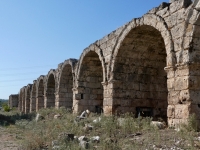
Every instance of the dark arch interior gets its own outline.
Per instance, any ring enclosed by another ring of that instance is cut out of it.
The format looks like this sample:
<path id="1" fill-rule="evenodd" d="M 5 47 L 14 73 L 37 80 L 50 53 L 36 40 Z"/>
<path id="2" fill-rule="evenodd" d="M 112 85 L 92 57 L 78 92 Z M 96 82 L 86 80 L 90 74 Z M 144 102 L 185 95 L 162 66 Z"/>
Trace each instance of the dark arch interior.
<path id="1" fill-rule="evenodd" d="M 55 81 L 53 73 L 52 75 L 51 73 L 48 79 L 47 88 L 46 98 L 47 96 L 47 103 L 46 107 L 55 107 Z"/>
<path id="2" fill-rule="evenodd" d="M 113 93 L 114 97 L 114 105 L 118 113 L 133 112 L 136 116 L 152 116 L 155 120 L 159 118 L 166 119 L 167 117 L 167 75 L 163 68 L 166 66 L 166 54 L 165 45 L 162 37 L 159 31 L 152 27 L 144 25 L 131 30 L 125 38 L 122 43 L 119 49 L 116 59 L 114 69 L 114 81 L 115 79 Z"/>
<path id="3" fill-rule="evenodd" d="M 79 83 L 83 90 L 80 92 L 81 96 L 81 102 L 82 108 L 83 110 L 88 109 L 91 111 L 96 112 L 97 112 L 99 107 L 103 108 L 103 87 L 101 83 L 103 80 L 103 71 L 101 62 L 97 53 L 93 52 L 89 52 L 84 58 L 81 65 L 82 65 L 81 68 L 79 78 Z"/>
<path id="4" fill-rule="evenodd" d="M 73 80 L 72 69 L 70 65 L 68 64 L 67 66 L 66 64 L 62 71 L 60 80 L 59 89 L 59 106 L 63 106 L 70 109 L 72 108 L 73 100 L 73 94 L 72 90 L 73 86 Z"/>
<path id="5" fill-rule="evenodd" d="M 26 96 L 26 100 L 25 105 L 26 105 L 25 109 L 25 113 L 29 113 L 30 111 L 30 87 L 28 87 L 27 90 Z"/>
<path id="6" fill-rule="evenodd" d="M 38 88 L 38 92 L 36 104 L 36 109 L 37 111 L 42 108 L 44 108 L 44 87 L 43 80 L 42 78 L 39 82 Z"/>
<path id="7" fill-rule="evenodd" d="M 36 110 L 36 82 L 33 86 L 32 90 L 31 101 L 31 106 L 30 110 L 31 112 Z"/>

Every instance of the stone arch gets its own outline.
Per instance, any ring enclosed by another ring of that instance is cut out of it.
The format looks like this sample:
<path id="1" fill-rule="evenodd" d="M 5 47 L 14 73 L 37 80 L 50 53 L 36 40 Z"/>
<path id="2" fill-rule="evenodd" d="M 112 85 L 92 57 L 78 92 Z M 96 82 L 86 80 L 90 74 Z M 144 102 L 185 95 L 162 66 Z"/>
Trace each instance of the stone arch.
<path id="1" fill-rule="evenodd" d="M 36 111 L 36 91 L 37 93 L 36 88 L 37 84 L 37 80 L 35 80 L 34 79 L 32 88 L 31 93 L 30 106 L 30 112 L 32 112 Z"/>
<path id="2" fill-rule="evenodd" d="M 75 59 L 67 59 L 69 60 L 65 60 L 61 65 L 58 77 L 58 92 L 56 98 L 57 99 L 56 102 L 57 102 L 56 106 L 60 107 L 63 106 L 69 109 L 72 109 L 73 101 L 73 92 L 72 90 L 74 86 L 74 81 L 75 77 L 74 70 L 75 65 L 77 62 L 77 60 Z"/>
<path id="3" fill-rule="evenodd" d="M 113 51 L 113 56 L 111 57 L 110 70 L 110 78 L 109 82 L 113 85 L 111 90 L 113 101 L 113 112 L 122 113 L 129 112 L 133 112 L 137 116 L 139 115 L 150 116 L 157 120 L 160 117 L 167 120 L 168 93 L 167 78 L 167 74 L 164 69 L 173 68 L 175 67 L 176 61 L 171 34 L 167 29 L 167 27 L 163 19 L 155 15 L 147 14 L 141 18 L 133 20 L 129 23 L 121 34 L 118 40 Z"/>
<path id="4" fill-rule="evenodd" d="M 200 28 L 200 1 L 198 0 L 194 0 L 194 1 L 187 13 L 188 14 L 186 20 L 185 24 L 185 28 L 184 39 L 182 45 L 184 46 L 184 50 L 188 50 L 189 60 L 187 61 L 190 61 L 185 63 L 188 63 L 193 64 L 200 63 Z"/>
<path id="5" fill-rule="evenodd" d="M 94 44 L 95 45 L 92 45 L 88 48 L 84 50 L 81 56 L 77 65 L 76 72 L 76 79 L 77 83 L 76 84 L 76 88 L 74 92 L 74 96 L 73 107 L 75 112 L 79 112 L 83 110 L 88 109 L 91 111 L 95 112 L 97 107 L 103 107 L 103 89 L 102 82 L 104 82 L 108 79 L 106 79 L 105 68 L 105 61 L 103 57 L 101 49 Z"/>
<path id="6" fill-rule="evenodd" d="M 97 54 L 102 66 L 103 72 L 103 79 L 102 83 L 103 82 L 107 81 L 106 74 L 106 70 L 105 59 L 104 59 L 102 50 L 95 44 L 94 44 L 90 46 L 83 51 L 77 64 L 76 73 L 76 79 L 79 79 L 80 73 L 80 72 L 82 65 L 83 60 L 88 53 L 91 52 L 95 52 Z"/>
<path id="7" fill-rule="evenodd" d="M 147 14 L 142 17 L 143 18 L 134 19 L 127 24 L 120 34 L 115 44 L 111 54 L 110 61 L 108 69 L 109 69 L 108 74 L 109 72 L 108 76 L 110 79 L 111 81 L 112 77 L 112 73 L 117 55 L 120 47 L 121 47 L 122 43 L 131 30 L 133 30 L 133 29 L 143 25 L 151 26 L 160 32 L 164 41 L 166 50 L 167 58 L 166 57 L 167 62 L 166 64 L 166 68 L 175 68 L 176 62 L 177 62 L 176 57 L 174 50 L 174 46 L 171 33 L 170 32 L 168 29 L 167 24 L 164 20 L 163 18 L 154 14 Z"/>
<path id="8" fill-rule="evenodd" d="M 36 95 L 37 93 L 36 98 L 36 111 L 37 111 L 42 108 L 44 108 L 44 93 L 45 89 L 44 88 L 45 81 L 45 77 L 46 76 L 42 75 L 37 79 L 37 86 L 36 84 L 37 90 Z"/>
<path id="9" fill-rule="evenodd" d="M 26 114 L 30 112 L 30 97 L 32 88 L 32 84 L 28 84 L 25 89 L 25 112 Z"/>
<path id="10" fill-rule="evenodd" d="M 54 107 L 55 107 L 55 101 L 56 85 L 56 73 L 55 69 L 51 69 L 48 73 L 46 77 L 46 86 L 45 101 L 45 108 Z"/>

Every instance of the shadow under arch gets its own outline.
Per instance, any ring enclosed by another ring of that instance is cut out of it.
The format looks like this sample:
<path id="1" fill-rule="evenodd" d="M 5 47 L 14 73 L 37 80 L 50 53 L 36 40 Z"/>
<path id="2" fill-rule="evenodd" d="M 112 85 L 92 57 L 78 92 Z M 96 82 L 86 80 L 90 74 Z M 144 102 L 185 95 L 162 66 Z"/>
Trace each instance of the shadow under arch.
<path id="1" fill-rule="evenodd" d="M 36 111 L 37 111 L 42 108 L 44 108 L 44 89 L 45 81 L 45 77 L 46 76 L 42 75 L 37 79 L 37 84 L 36 88 L 37 86 L 36 99 Z"/>
<path id="2" fill-rule="evenodd" d="M 48 75 L 46 77 L 46 93 L 45 108 L 54 107 L 55 107 L 55 100 L 56 84 L 56 78 L 55 69 L 51 69 L 48 73 Z"/>
<path id="3" fill-rule="evenodd" d="M 88 109 L 93 112 L 96 112 L 96 108 L 99 107 L 103 108 L 103 89 L 102 82 L 106 81 L 105 64 L 101 49 L 95 45 L 91 45 L 90 47 L 84 50 L 81 56 L 77 65 L 76 72 L 76 78 L 77 84 L 76 82 L 76 87 L 78 90 L 78 94 L 80 95 L 78 103 L 79 107 L 78 112 Z"/>
<path id="4" fill-rule="evenodd" d="M 30 112 L 32 112 L 36 111 L 36 91 L 37 93 L 36 88 L 37 84 L 37 80 L 34 80 L 33 83 L 31 92 L 30 105 Z"/>
<path id="5" fill-rule="evenodd" d="M 32 84 L 28 84 L 25 89 L 25 111 L 26 115 L 28 113 L 30 113 L 30 100 L 31 96 Z"/>
<path id="6" fill-rule="evenodd" d="M 164 41 L 166 53 L 167 54 L 166 61 L 166 69 L 171 68 L 175 68 L 175 66 L 177 62 L 176 56 L 174 50 L 174 44 L 172 38 L 171 32 L 168 29 L 167 24 L 164 20 L 163 18 L 154 14 L 147 14 L 142 17 L 137 19 L 134 19 L 127 24 L 126 23 L 125 27 L 120 34 L 115 44 L 111 54 L 110 59 L 108 70 L 108 74 L 109 80 L 112 80 L 112 73 L 117 55 L 118 55 L 118 52 L 124 40 L 129 33 L 129 32 L 135 28 L 142 26 L 150 26 L 160 32 L 161 35 Z"/>
<path id="7" fill-rule="evenodd" d="M 113 84 L 112 94 L 113 104 L 113 112 L 120 113 L 133 112 L 136 116 L 136 117 L 140 115 L 153 117 L 155 119 L 161 118 L 167 121 L 168 94 L 167 81 L 167 74 L 164 69 L 167 68 L 174 68 L 176 63 L 176 58 L 173 50 L 173 43 L 171 40 L 171 35 L 161 18 L 157 19 L 149 15 L 145 15 L 137 21 L 133 21 L 129 23 L 124 31 L 119 38 L 120 43 L 116 43 L 116 47 L 113 51 L 113 55 L 110 62 L 110 78 L 109 82 Z"/>
<path id="8" fill-rule="evenodd" d="M 60 107 L 62 106 L 68 109 L 72 109 L 73 101 L 73 90 L 72 90 L 74 86 L 75 75 L 74 71 L 75 65 L 77 62 L 77 60 L 75 59 L 67 59 L 69 60 L 65 60 L 64 63 L 62 63 L 59 70 L 60 73 L 58 77 L 58 94 L 56 98 L 58 99 L 57 102 L 58 103 L 57 106 Z"/>

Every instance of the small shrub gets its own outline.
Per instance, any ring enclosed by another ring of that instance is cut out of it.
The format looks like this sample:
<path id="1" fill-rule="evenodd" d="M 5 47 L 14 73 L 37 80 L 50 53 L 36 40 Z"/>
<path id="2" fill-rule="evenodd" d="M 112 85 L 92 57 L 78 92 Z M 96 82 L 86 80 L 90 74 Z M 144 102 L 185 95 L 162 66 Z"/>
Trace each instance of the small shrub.
<path id="1" fill-rule="evenodd" d="M 4 111 L 9 112 L 10 110 L 10 108 L 6 103 L 3 107 Z"/>

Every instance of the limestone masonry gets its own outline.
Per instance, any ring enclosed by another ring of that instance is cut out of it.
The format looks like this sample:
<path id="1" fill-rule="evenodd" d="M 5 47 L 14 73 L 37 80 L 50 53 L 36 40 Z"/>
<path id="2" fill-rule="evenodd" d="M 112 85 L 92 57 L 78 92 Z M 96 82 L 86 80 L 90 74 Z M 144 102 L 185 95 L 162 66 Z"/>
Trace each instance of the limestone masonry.
<path id="1" fill-rule="evenodd" d="M 9 103 L 8 104 L 11 109 L 15 107 L 18 107 L 18 98 L 19 100 L 18 96 L 20 95 L 16 94 L 13 94 L 9 96 Z"/>
<path id="2" fill-rule="evenodd" d="M 117 114 L 131 112 L 138 116 L 151 116 L 155 120 L 162 118 L 167 121 L 169 126 L 173 126 L 186 121 L 191 114 L 195 113 L 200 124 L 200 28 L 200 0 L 171 0 L 170 3 L 163 3 L 158 7 L 152 9 L 140 18 L 134 19 L 84 49 L 79 59 L 69 59 L 58 65 L 58 69 L 51 69 L 47 75 L 42 75 L 35 80 L 30 84 L 20 89 L 18 103 L 19 110 L 25 113 L 36 111 L 42 108 L 53 107 L 58 108 L 62 106 L 71 109 L 76 113 L 88 109 L 94 112 L 98 112 L 102 108 L 105 115 Z"/>

